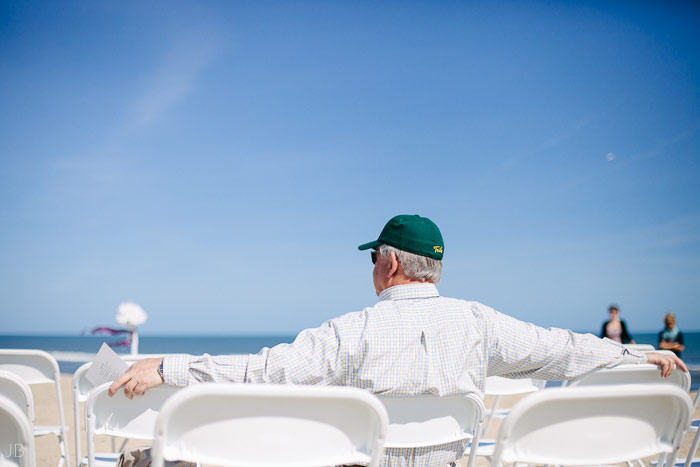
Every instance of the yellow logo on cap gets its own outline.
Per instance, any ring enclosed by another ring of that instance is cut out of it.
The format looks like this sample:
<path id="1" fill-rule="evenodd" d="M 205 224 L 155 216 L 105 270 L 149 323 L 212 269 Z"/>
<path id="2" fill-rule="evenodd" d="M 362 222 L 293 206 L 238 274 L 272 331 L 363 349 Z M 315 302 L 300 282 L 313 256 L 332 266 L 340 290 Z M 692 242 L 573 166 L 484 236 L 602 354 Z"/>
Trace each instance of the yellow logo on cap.
<path id="1" fill-rule="evenodd" d="M 434 246 L 434 252 L 437 253 L 443 253 L 443 247 L 441 246 Z"/>

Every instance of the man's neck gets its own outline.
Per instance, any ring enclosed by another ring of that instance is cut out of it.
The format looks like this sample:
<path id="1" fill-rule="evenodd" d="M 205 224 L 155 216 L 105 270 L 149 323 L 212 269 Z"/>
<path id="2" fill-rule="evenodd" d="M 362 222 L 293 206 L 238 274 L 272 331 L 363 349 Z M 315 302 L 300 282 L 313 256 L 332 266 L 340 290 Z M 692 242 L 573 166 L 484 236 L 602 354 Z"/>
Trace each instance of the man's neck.
<path id="1" fill-rule="evenodd" d="M 422 284 L 431 282 L 423 282 L 418 280 L 412 279 L 404 275 L 396 276 L 391 279 L 387 285 L 387 288 L 400 285 Z"/>

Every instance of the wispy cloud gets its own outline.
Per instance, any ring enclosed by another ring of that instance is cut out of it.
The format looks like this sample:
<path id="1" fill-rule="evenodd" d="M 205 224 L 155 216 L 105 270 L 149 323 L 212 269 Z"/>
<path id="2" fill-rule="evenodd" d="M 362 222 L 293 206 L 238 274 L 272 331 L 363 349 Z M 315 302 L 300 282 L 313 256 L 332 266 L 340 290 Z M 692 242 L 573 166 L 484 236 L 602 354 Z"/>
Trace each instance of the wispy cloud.
<path id="1" fill-rule="evenodd" d="M 188 96 L 194 88 L 198 77 L 202 72 L 215 58 L 219 54 L 220 50 L 214 40 L 205 38 L 193 41 L 189 40 L 175 44 L 163 57 L 146 81 L 145 88 L 135 100 L 128 120 L 125 125 L 127 130 L 139 129 L 147 126 L 155 121 L 166 112 Z"/>
<path id="2" fill-rule="evenodd" d="M 120 183 L 122 179 L 133 178 L 138 174 L 143 175 L 126 155 L 130 151 L 124 151 L 125 136 L 146 129 L 188 97 L 195 90 L 203 72 L 223 51 L 223 41 L 211 23 L 189 30 L 181 30 L 166 32 L 161 47 L 162 52 L 153 59 L 151 64 L 138 71 L 145 76 L 140 85 L 135 86 L 134 94 L 126 101 L 123 120 L 110 127 L 98 145 L 78 153 L 53 158 L 47 162 L 53 170 L 57 170 L 93 187 L 106 187 Z"/>
<path id="3" fill-rule="evenodd" d="M 699 129 L 700 131 L 700 120 L 697 120 L 686 128 L 660 141 L 655 145 L 647 150 L 633 157 L 632 160 L 646 160 L 665 154 L 668 148 L 675 144 L 685 140 L 696 134 Z"/>
<path id="4" fill-rule="evenodd" d="M 562 241 L 555 245 L 547 245 L 553 251 L 559 248 L 563 251 L 574 250 L 589 251 L 591 255 L 603 249 L 621 254 L 628 254 L 633 256 L 659 254 L 674 256 L 673 250 L 679 250 L 675 255 L 694 261 L 700 259 L 697 248 L 700 244 L 700 211 L 694 211 L 660 222 L 656 222 L 630 228 L 619 228 L 612 232 L 602 232 L 569 241 Z"/>

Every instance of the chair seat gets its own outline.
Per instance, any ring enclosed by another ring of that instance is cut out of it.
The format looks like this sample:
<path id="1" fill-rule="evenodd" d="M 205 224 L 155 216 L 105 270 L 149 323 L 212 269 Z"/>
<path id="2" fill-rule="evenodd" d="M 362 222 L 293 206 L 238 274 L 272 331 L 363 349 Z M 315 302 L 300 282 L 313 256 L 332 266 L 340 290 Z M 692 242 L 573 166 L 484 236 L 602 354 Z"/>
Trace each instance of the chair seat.
<path id="1" fill-rule="evenodd" d="M 41 425 L 39 426 L 34 426 L 34 436 L 42 436 L 50 434 L 59 435 L 61 432 L 61 426 L 47 426 Z M 66 431 L 69 429 L 66 427 Z"/>

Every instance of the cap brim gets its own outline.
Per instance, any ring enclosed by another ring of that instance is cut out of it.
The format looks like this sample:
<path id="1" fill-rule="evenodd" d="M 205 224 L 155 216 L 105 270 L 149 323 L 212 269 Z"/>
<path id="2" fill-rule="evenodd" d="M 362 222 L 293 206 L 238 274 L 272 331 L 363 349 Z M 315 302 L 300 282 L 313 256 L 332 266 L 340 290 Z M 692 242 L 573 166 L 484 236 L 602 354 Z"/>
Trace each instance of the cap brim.
<path id="1" fill-rule="evenodd" d="M 358 245 L 358 250 L 366 250 L 372 248 L 376 248 L 382 244 L 377 240 L 371 242 L 363 244 L 359 246 Z"/>

